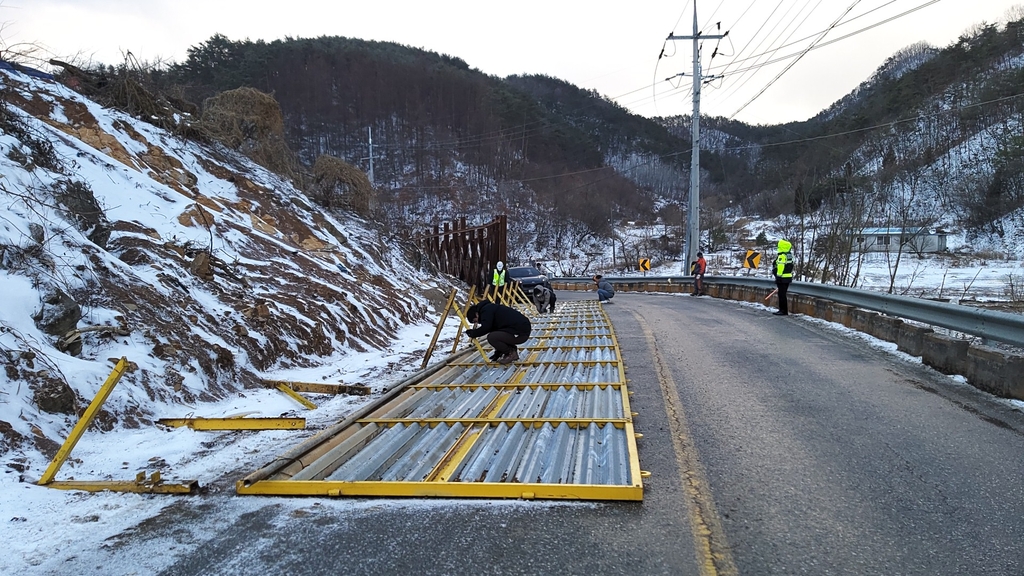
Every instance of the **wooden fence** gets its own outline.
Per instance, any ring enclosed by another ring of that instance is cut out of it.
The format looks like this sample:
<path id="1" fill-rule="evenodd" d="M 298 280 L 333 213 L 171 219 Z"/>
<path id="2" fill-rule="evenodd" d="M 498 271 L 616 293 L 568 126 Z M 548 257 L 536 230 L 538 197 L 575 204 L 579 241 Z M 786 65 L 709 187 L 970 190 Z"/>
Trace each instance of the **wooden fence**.
<path id="1" fill-rule="evenodd" d="M 414 240 L 440 271 L 459 278 L 471 286 L 475 285 L 482 289 L 490 282 L 489 275 L 498 261 L 506 262 L 507 258 L 507 216 L 499 215 L 491 222 L 481 226 L 467 227 L 465 218 L 460 218 L 458 222 L 434 226 L 433 231 L 414 236 Z"/>

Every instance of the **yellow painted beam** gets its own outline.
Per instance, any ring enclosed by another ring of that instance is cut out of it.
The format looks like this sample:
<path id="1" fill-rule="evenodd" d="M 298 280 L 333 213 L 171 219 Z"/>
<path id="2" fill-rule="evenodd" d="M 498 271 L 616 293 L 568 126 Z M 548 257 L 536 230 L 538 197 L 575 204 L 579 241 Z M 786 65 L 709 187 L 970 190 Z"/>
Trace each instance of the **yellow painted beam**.
<path id="1" fill-rule="evenodd" d="M 418 424 L 432 427 L 442 423 L 450 425 L 457 424 L 469 425 L 490 424 L 504 424 L 510 427 L 516 424 L 522 424 L 528 427 L 540 427 L 546 424 L 557 426 L 564 423 L 573 428 L 595 424 L 602 428 L 605 424 L 611 424 L 618 428 L 631 421 L 624 418 L 530 418 L 489 418 L 485 417 L 467 418 L 456 417 L 448 418 L 410 418 L 406 419 L 398 418 L 363 419 L 356 421 L 361 424 L 395 425 L 400 424 Z"/>
<path id="2" fill-rule="evenodd" d="M 457 293 L 457 288 L 453 288 L 450 292 L 445 306 L 440 316 L 434 333 L 431 341 L 427 349 L 421 366 L 421 370 L 427 367 L 440 334 L 451 310 Z"/>
<path id="3" fill-rule="evenodd" d="M 446 453 L 425 480 L 429 482 L 436 481 L 447 482 L 455 472 L 462 461 L 471 450 L 485 429 L 484 425 L 468 426 L 457 441 Z M 498 394 L 482 412 L 482 418 L 491 419 L 499 413 L 502 408 L 512 396 L 511 392 L 505 391 Z"/>
<path id="4" fill-rule="evenodd" d="M 339 394 L 370 395 L 370 387 L 363 385 L 348 385 L 341 383 L 314 383 L 276 380 L 266 380 L 265 383 L 271 386 L 276 387 L 280 385 L 284 385 L 297 392 L 308 393 L 341 395 Z"/>
<path id="5" fill-rule="evenodd" d="M 281 429 L 305 429 L 305 418 L 164 418 L 157 420 L 157 424 L 173 427 L 188 427 L 195 430 L 258 430 Z"/>
<path id="6" fill-rule="evenodd" d="M 166 494 L 189 494 L 200 488 L 197 480 L 188 480 L 183 483 L 174 483 L 126 481 L 56 481 L 48 483 L 46 487 L 65 490 L 78 490 L 90 492 L 99 492 L 103 491 L 141 493 Z"/>
<path id="7" fill-rule="evenodd" d="M 316 404 L 315 404 L 303 397 L 286 385 L 280 384 L 276 388 L 292 398 L 308 409 L 312 410 L 317 408 Z"/>
<path id="8" fill-rule="evenodd" d="M 590 345 L 549 345 L 542 342 L 535 345 L 523 346 L 519 346 L 518 349 L 537 350 L 591 350 L 601 348 L 611 348 L 612 344 Z M 550 339 L 558 338 L 558 333 L 548 333 L 537 339 L 551 340 Z"/>
<path id="9" fill-rule="evenodd" d="M 463 318 L 467 312 L 469 307 L 475 302 L 477 286 L 474 284 L 471 288 L 465 305 L 461 310 Z M 459 342 L 461 338 L 464 327 L 463 323 L 460 321 L 456 336 L 455 337 L 450 354 L 455 354 L 457 350 Z"/>
<path id="10" fill-rule="evenodd" d="M 370 482 L 262 480 L 249 484 L 243 481 L 236 482 L 236 493 L 243 495 L 333 496 L 382 496 L 498 498 L 640 501 L 643 497 L 643 488 L 638 479 L 634 485 L 594 485 L 572 484 L 454 482 Z"/>
<path id="11" fill-rule="evenodd" d="M 470 340 L 475 346 L 486 364 L 492 364 L 482 346 L 477 339 L 474 338 Z M 469 328 L 472 326 L 465 316 L 465 314 L 456 307 L 454 309 L 460 319 L 460 321 L 465 327 Z"/>
<path id="12" fill-rule="evenodd" d="M 71 432 L 38 482 L 41 485 L 45 485 L 53 481 L 57 473 L 91 422 L 95 417 L 126 369 L 128 364 L 126 357 L 122 357 L 117 363 L 113 370 L 104 383 Z"/>
<path id="13" fill-rule="evenodd" d="M 440 390 L 452 388 L 466 389 L 513 388 L 519 389 L 528 388 L 540 388 L 546 390 L 555 390 L 559 388 L 589 390 L 596 387 L 602 389 L 610 386 L 614 389 L 621 387 L 622 383 L 600 382 L 592 383 L 588 382 L 580 383 L 551 383 L 529 382 L 467 383 L 442 383 L 417 384 L 408 387 L 414 389 L 423 389 Z"/>
<path id="14" fill-rule="evenodd" d="M 634 482 L 642 485 L 643 474 L 640 467 L 639 454 L 636 442 L 637 437 L 631 417 L 629 423 L 626 424 L 626 438 L 629 456 L 630 476 Z M 621 363 L 618 367 L 618 376 L 623 385 L 620 387 L 621 397 L 624 414 L 633 414 L 630 404 L 629 399 L 633 392 L 628 390 L 627 381 L 625 374 L 625 365 Z M 616 350 L 620 350 L 614 328 L 609 320 L 609 327 L 611 330 L 611 338 Z"/>
<path id="15" fill-rule="evenodd" d="M 454 473 L 463 459 L 471 450 L 486 428 L 482 426 L 474 426 L 466 429 L 455 443 L 445 454 L 424 480 L 426 482 L 447 482 Z"/>
<path id="16" fill-rule="evenodd" d="M 564 367 L 570 365 L 579 365 L 592 366 L 598 364 L 617 364 L 621 360 L 594 360 L 572 361 L 531 361 L 521 360 L 516 362 L 517 365 L 521 364 L 534 365 L 548 365 Z M 479 366 L 480 362 L 454 362 L 447 365 L 449 366 L 460 367 Z M 481 353 L 484 354 L 481 348 Z"/>

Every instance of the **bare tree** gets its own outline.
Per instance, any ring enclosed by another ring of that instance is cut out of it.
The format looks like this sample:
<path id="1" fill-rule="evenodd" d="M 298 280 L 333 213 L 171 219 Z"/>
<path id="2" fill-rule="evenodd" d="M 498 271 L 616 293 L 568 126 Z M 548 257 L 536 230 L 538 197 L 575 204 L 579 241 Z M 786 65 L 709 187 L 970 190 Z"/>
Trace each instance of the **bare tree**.
<path id="1" fill-rule="evenodd" d="M 885 253 L 889 271 L 889 284 L 888 293 L 894 293 L 897 274 L 904 255 L 909 249 L 920 253 L 923 249 L 925 235 L 929 232 L 928 228 L 935 220 L 934 215 L 926 215 L 919 202 L 921 179 L 921 170 L 915 166 L 903 170 L 890 188 L 890 193 L 886 195 L 885 214 L 885 224 L 890 231 L 898 230 L 898 240 L 895 253 L 887 248 Z"/>

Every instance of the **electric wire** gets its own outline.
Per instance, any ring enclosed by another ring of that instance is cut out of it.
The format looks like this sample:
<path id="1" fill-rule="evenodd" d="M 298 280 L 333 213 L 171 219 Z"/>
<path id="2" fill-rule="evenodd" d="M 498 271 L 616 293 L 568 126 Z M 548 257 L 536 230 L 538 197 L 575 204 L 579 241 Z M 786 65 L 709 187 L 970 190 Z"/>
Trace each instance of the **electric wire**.
<path id="1" fill-rule="evenodd" d="M 960 106 L 926 114 L 919 114 L 912 117 L 903 118 L 866 127 L 835 133 L 780 142 L 730 147 L 724 147 L 721 149 L 730 151 L 767 148 L 811 142 L 874 130 L 900 125 L 925 119 L 933 118 L 960 112 L 966 110 L 1012 100 L 1024 97 L 1024 92 L 972 104 Z"/>
<path id="2" fill-rule="evenodd" d="M 859 4 L 861 0 L 854 0 L 853 4 L 841 15 L 832 24 L 825 32 L 797 57 L 793 60 L 777 75 L 773 79 L 738 110 L 728 118 L 732 119 L 753 102 L 772 86 L 779 78 L 787 72 L 798 62 L 819 42 L 824 39 L 824 37 L 830 31 L 851 11 Z"/>
<path id="3" fill-rule="evenodd" d="M 874 8 L 844 21 L 836 28 L 849 24 L 872 13 L 882 9 L 900 0 L 890 0 L 882 5 Z M 823 31 L 818 31 L 816 32 L 778 47 L 778 49 L 787 48 L 800 44 L 819 35 Z M 761 54 L 740 58 L 736 58 L 728 62 L 721 65 L 727 68 L 735 64 L 741 63 L 758 57 Z M 881 24 L 877 23 L 866 28 L 856 31 L 858 32 L 866 30 Z M 904 14 L 906 14 L 921 8 L 923 6 L 906 11 Z M 924 5 L 926 6 L 940 0 L 932 0 Z M 895 17 L 881 21 L 883 23 L 889 21 Z M 721 74 L 726 74 L 725 69 Z M 848 37 L 850 35 L 847 35 L 842 38 Z M 733 25 L 735 28 L 736 24 Z"/>
<path id="4" fill-rule="evenodd" d="M 567 123 L 566 121 L 550 122 L 547 117 L 513 127 L 506 128 L 454 140 L 434 142 L 426 146 L 416 147 L 396 147 L 384 145 L 378 147 L 386 150 L 399 151 L 434 150 L 447 146 L 471 146 L 475 144 L 482 145 L 489 141 L 498 141 L 509 138 L 513 135 L 519 139 Z M 633 108 L 645 105 L 647 100 L 655 102 L 658 97 L 678 94 L 682 87 L 678 86 L 664 92 L 657 93 L 657 81 L 650 85 L 627 92 L 610 99 L 612 104 Z M 897 15 L 834 39 L 814 45 L 811 49 L 825 46 L 871 29 L 921 9 L 940 0 L 930 0 L 930 1 Z M 624 103 L 619 102 L 623 97 L 643 91 L 651 87 L 653 94 L 636 100 Z M 896 1 L 892 0 L 883 5 L 843 22 L 845 24 L 878 10 Z M 762 66 L 797 56 L 787 55 L 756 66 Z M 602 99 L 591 103 L 588 107 L 608 104 L 607 100 Z M 751 3 L 739 18 L 745 16 L 754 3 Z M 745 61 L 755 57 L 754 55 L 732 61 Z M 732 75 L 756 67 L 752 66 L 746 69 L 735 70 Z M 763 29 L 767 22 L 761 24 L 758 33 Z M 686 87 L 687 93 L 692 93 L 692 87 Z M 798 41 L 785 45 L 788 46 L 798 43 Z M 822 32 L 829 32 L 834 26 Z M 685 15 L 685 10 L 677 22 Z"/>
<path id="5" fill-rule="evenodd" d="M 903 118 L 866 127 L 839 132 L 779 142 L 761 143 L 738 146 L 721 146 L 718 151 L 735 151 L 770 148 L 813 142 L 875 130 L 889 128 L 911 122 L 952 114 L 979 107 L 1008 101 L 1024 97 L 1024 92 L 980 102 L 951 108 L 927 114 L 918 114 L 911 117 Z M 632 165 L 618 171 L 619 174 L 624 174 L 653 163 L 653 162 L 691 153 L 693 148 L 654 156 L 646 160 L 637 162 Z M 568 173 L 531 178 L 529 181 L 549 180 L 568 176 L 616 169 L 610 166 L 601 167 Z M 592 185 L 613 177 L 615 175 L 585 183 L 573 188 L 566 189 L 565 192 Z M 401 188 L 420 189 L 449 189 L 453 186 L 405 186 Z"/>
<path id="6" fill-rule="evenodd" d="M 892 16 L 849 33 L 817 44 L 812 50 L 816 50 L 846 39 L 885 24 L 934 4 L 942 0 L 929 0 L 926 3 L 896 15 Z M 745 68 L 735 70 L 730 74 L 737 74 L 743 71 L 761 67 L 784 61 L 799 55 L 799 53 L 795 53 L 779 57 L 775 59 L 758 64 Z M 723 72 L 719 75 L 730 75 Z M 792 44 L 799 43 L 798 40 Z"/>
<path id="7" fill-rule="evenodd" d="M 822 0 L 818 0 L 818 2 L 804 18 L 791 30 L 790 28 L 797 20 L 812 0 L 806 0 L 803 5 L 784 26 L 779 32 L 777 36 L 770 42 L 768 48 L 761 56 L 769 58 L 780 49 L 775 45 L 781 42 L 785 44 L 806 20 L 820 5 Z M 756 68 L 750 74 L 740 78 L 741 82 L 733 88 L 729 88 L 721 99 L 726 100 L 747 83 L 759 72 L 760 68 Z M 782 22 L 786 20 L 792 10 L 797 4 L 794 3 L 780 19 L 778 23 L 773 28 L 769 35 L 773 33 Z M 788 36 L 784 40 L 782 38 L 786 33 L 790 29 Z"/>

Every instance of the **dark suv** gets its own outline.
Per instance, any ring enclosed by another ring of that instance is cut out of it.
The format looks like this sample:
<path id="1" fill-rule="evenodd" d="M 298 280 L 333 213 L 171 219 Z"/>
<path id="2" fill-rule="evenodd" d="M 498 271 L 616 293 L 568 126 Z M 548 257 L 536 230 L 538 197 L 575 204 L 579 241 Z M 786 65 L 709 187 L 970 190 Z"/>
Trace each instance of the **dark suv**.
<path id="1" fill-rule="evenodd" d="M 536 285 L 543 285 L 550 288 L 548 277 L 535 267 L 531 266 L 521 266 L 517 267 L 509 267 L 508 274 L 509 279 L 520 283 L 523 291 L 529 293 Z"/>

